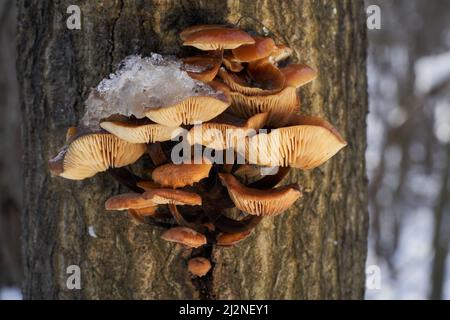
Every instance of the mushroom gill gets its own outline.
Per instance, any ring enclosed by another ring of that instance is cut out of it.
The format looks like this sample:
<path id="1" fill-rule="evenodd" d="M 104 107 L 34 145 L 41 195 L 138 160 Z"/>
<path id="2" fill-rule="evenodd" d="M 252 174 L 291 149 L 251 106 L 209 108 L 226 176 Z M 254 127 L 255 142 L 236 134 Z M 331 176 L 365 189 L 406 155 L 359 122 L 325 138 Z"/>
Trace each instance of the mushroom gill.
<path id="1" fill-rule="evenodd" d="M 269 166 L 289 166 L 306 170 L 315 168 L 321 165 L 328 160 L 348 144 L 345 141 L 331 124 L 326 121 L 316 117 L 294 115 L 287 120 L 289 126 L 273 130 L 267 134 L 259 134 L 247 139 L 246 156 L 250 162 L 255 164 Z"/>
<path id="2" fill-rule="evenodd" d="M 231 148 L 237 148 L 239 141 L 243 140 L 247 137 L 256 134 L 258 130 L 264 127 L 268 117 L 268 113 L 259 113 L 247 119 L 246 121 L 228 114 L 223 114 L 208 122 L 201 125 L 192 127 L 187 136 L 188 141 L 191 145 L 198 144 L 217 150 L 225 150 Z"/>
<path id="3" fill-rule="evenodd" d="M 264 216 L 273 216 L 278 215 L 285 211 L 302 195 L 297 184 L 290 185 L 267 190 L 262 190 L 250 188 L 242 185 L 233 175 L 221 173 L 219 176 L 222 182 L 227 188 L 230 197 L 238 209 L 251 215 Z"/>
<path id="4" fill-rule="evenodd" d="M 222 113 L 230 106 L 231 100 L 228 93 L 223 85 L 212 82 L 208 84 L 214 89 L 218 89 L 215 92 L 208 95 L 198 96 L 193 96 L 185 99 L 179 103 L 169 106 L 165 106 L 157 108 L 148 109 L 145 114 L 148 118 L 155 122 L 169 127 L 192 124 L 199 122 L 208 121 Z"/>
<path id="5" fill-rule="evenodd" d="M 105 171 L 109 168 L 119 168 L 136 162 L 144 153 L 146 149 L 146 144 L 131 143 L 123 140 L 109 133 L 93 133 L 83 135 L 71 141 L 69 145 L 62 150 L 58 155 L 49 162 L 49 166 L 52 173 L 68 179 L 76 180 L 80 180 L 94 176 L 96 173 Z"/>
<path id="6" fill-rule="evenodd" d="M 139 125 L 127 122 L 119 121 L 104 121 L 99 124 L 103 129 L 109 132 L 123 140 L 127 141 L 131 143 L 151 143 L 158 142 L 167 141 L 178 135 L 182 130 L 181 128 L 177 127 L 170 127 L 162 125 L 156 123 Z"/>
<path id="7" fill-rule="evenodd" d="M 243 45 L 254 44 L 255 40 L 248 34 L 240 29 L 223 27 L 207 28 L 201 27 L 200 30 L 185 32 L 183 36 L 183 46 L 192 46 L 198 49 L 208 51 L 214 50 L 233 49 L 237 48 Z"/>

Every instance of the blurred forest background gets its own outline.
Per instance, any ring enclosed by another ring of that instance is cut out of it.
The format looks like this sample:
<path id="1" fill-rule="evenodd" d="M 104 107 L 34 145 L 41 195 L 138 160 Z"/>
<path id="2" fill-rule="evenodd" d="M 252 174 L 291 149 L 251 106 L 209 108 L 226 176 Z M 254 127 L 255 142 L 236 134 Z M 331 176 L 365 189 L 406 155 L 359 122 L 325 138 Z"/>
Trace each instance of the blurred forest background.
<path id="1" fill-rule="evenodd" d="M 367 159 L 371 221 L 368 266 L 375 265 L 381 269 L 381 289 L 367 289 L 366 299 L 450 299 L 450 263 L 449 259 L 450 227 L 450 0 L 367 0 L 366 5 L 378 5 L 381 9 L 381 30 L 369 30 L 369 46 L 368 69 L 370 104 L 370 113 L 368 117 L 368 140 Z M 20 123 L 20 109 L 15 68 L 15 44 L 16 10 L 14 0 L 0 1 L 0 222 L 0 299 L 20 298 L 21 269 L 20 236 L 20 214 L 22 194 L 28 189 L 22 185 L 21 166 Z"/>

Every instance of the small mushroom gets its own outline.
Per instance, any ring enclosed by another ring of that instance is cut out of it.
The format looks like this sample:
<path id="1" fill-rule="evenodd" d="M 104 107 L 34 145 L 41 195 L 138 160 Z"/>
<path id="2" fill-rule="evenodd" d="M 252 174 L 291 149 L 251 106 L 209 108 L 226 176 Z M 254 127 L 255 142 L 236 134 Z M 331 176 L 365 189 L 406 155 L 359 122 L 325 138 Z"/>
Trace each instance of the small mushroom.
<path id="1" fill-rule="evenodd" d="M 269 57 L 270 62 L 275 64 L 281 61 L 286 59 L 292 55 L 293 51 L 292 49 L 284 45 L 277 45 L 271 53 Z"/>
<path id="2" fill-rule="evenodd" d="M 161 238 L 165 240 L 170 242 L 174 242 L 192 248 L 197 248 L 206 245 L 207 241 L 206 237 L 202 234 L 192 229 L 185 227 L 174 227 L 164 232 Z"/>
<path id="3" fill-rule="evenodd" d="M 151 200 L 144 198 L 142 194 L 136 193 L 127 193 L 123 194 L 117 195 L 108 199 L 105 203 L 105 210 L 115 210 L 119 211 L 131 209 L 146 209 L 150 207 L 153 208 L 157 206 L 157 204 Z"/>
<path id="4" fill-rule="evenodd" d="M 223 27 L 219 27 L 215 28 L 202 28 L 194 32 L 183 33 L 183 45 L 196 47 L 198 49 L 208 51 L 214 50 L 233 49 L 237 48 L 243 45 L 254 44 L 255 40 L 248 34 L 240 29 Z"/>
<path id="5" fill-rule="evenodd" d="M 185 205 L 189 205 L 193 206 L 202 204 L 202 200 L 200 196 L 195 193 L 182 190 L 166 189 L 152 189 L 147 191 L 143 195 L 144 199 L 149 200 L 156 204 L 162 204 Z"/>
<path id="6" fill-rule="evenodd" d="M 262 216 L 273 216 L 278 215 L 290 208 L 298 198 L 302 195 L 297 184 L 290 185 L 266 190 L 262 190 L 250 188 L 243 185 L 231 174 L 220 173 L 219 176 L 222 182 L 227 188 L 229 195 L 236 207 L 242 211 L 251 215 Z"/>
<path id="7" fill-rule="evenodd" d="M 267 121 L 267 125 L 274 127 L 279 127 L 284 125 L 291 114 L 298 112 L 300 108 L 299 105 L 300 103 L 295 88 L 291 87 L 287 87 L 278 93 L 270 95 L 254 96 L 249 96 L 236 92 L 231 92 L 231 96 L 233 101 L 229 111 L 237 116 L 247 118 L 253 115 L 260 113 L 268 112 L 269 114 Z"/>
<path id="8" fill-rule="evenodd" d="M 229 72 L 223 68 L 220 69 L 218 73 L 220 77 L 230 88 L 234 92 L 240 93 L 249 96 L 253 96 L 274 94 L 279 92 L 284 88 L 285 80 L 284 76 L 277 67 L 270 63 L 255 63 L 253 67 L 250 70 L 250 65 L 247 71 L 249 73 L 233 73 Z"/>
<path id="9" fill-rule="evenodd" d="M 197 257 L 190 259 L 188 262 L 188 269 L 190 273 L 198 277 L 202 277 L 206 275 L 212 267 L 210 262 L 208 259 L 201 257 Z"/>
<path id="10" fill-rule="evenodd" d="M 317 72 L 308 66 L 299 64 L 290 64 L 280 69 L 280 71 L 284 74 L 286 81 L 286 85 L 292 86 L 298 88 L 316 79 L 317 77 Z"/>
<path id="11" fill-rule="evenodd" d="M 289 166 L 306 170 L 315 168 L 321 165 L 332 157 L 340 150 L 346 146 L 346 142 L 331 124 L 324 120 L 317 117 L 313 117 L 296 115 L 291 115 L 287 121 L 287 127 L 272 130 L 269 134 L 259 134 L 247 139 L 246 157 L 253 164 L 272 166 Z"/>
<path id="12" fill-rule="evenodd" d="M 176 136 L 180 133 L 182 129 L 178 127 L 169 127 L 155 123 L 151 124 L 138 125 L 121 121 L 104 121 L 100 123 L 101 127 L 107 131 L 124 140 L 133 143 L 151 143 L 158 142 L 167 141 Z"/>
<path id="13" fill-rule="evenodd" d="M 155 122 L 169 127 L 192 124 L 199 122 L 208 121 L 225 111 L 230 106 L 231 102 L 229 94 L 226 87 L 222 84 L 213 81 L 207 84 L 216 91 L 214 94 L 194 96 L 188 98 L 172 106 L 165 106 L 157 108 L 147 109 L 145 115 L 150 119 Z"/>
<path id="14" fill-rule="evenodd" d="M 133 214 L 143 217 L 151 216 L 155 216 L 157 213 L 157 206 L 149 206 L 151 207 L 147 207 L 138 209 L 130 209 L 127 211 L 132 212 L 133 212 Z"/>
<path id="15" fill-rule="evenodd" d="M 285 77 L 283 73 L 267 59 L 263 59 L 249 64 L 247 71 L 252 80 L 257 83 L 264 84 L 264 88 L 267 88 L 271 93 L 275 93 L 280 91 L 284 88 L 285 84 Z"/>
<path id="16" fill-rule="evenodd" d="M 49 167 L 52 173 L 68 179 L 79 180 L 94 176 L 96 173 L 105 171 L 109 168 L 119 168 L 133 163 L 139 159 L 145 152 L 146 148 L 146 144 L 137 144 L 128 142 L 108 133 L 92 133 L 82 135 L 73 140 L 64 148 L 60 152 L 56 157 L 49 161 Z"/>
<path id="17" fill-rule="evenodd" d="M 139 181 L 137 184 L 138 187 L 146 191 L 147 191 L 154 189 L 158 189 L 162 187 L 154 181 L 142 180 L 144 181 Z"/>
<path id="18" fill-rule="evenodd" d="M 265 58 L 269 56 L 276 47 L 274 42 L 271 38 L 258 36 L 254 37 L 255 43 L 253 44 L 243 45 L 237 48 L 232 50 L 233 55 L 236 60 L 242 62 L 251 62 Z"/>
<path id="19" fill-rule="evenodd" d="M 265 124 L 268 117 L 268 113 L 262 113 L 254 115 L 245 121 L 241 119 L 227 114 L 221 114 L 216 118 L 207 123 L 204 123 L 200 126 L 194 126 L 189 132 L 187 136 L 188 141 L 191 145 L 198 144 L 217 150 L 224 150 L 237 147 L 239 140 L 242 140 L 257 133 L 256 131 L 262 128 Z"/>
<path id="20" fill-rule="evenodd" d="M 183 30 L 180 34 L 180 36 L 181 40 L 185 40 L 187 36 L 191 34 L 199 31 L 213 29 L 222 28 L 226 28 L 226 26 L 224 25 L 214 24 L 210 24 L 208 25 L 197 25 L 191 26 Z"/>
<path id="21" fill-rule="evenodd" d="M 223 57 L 223 61 L 222 61 L 226 69 L 232 72 L 239 72 L 243 70 L 244 68 L 243 64 L 236 60 L 233 55 L 229 52 L 225 52 Z"/>
<path id="22" fill-rule="evenodd" d="M 70 142 L 76 135 L 78 130 L 77 127 L 70 127 L 67 129 L 66 136 L 66 142 Z"/>
<path id="23" fill-rule="evenodd" d="M 216 237 L 217 245 L 222 246 L 232 246 L 244 240 L 252 234 L 253 230 L 254 229 L 249 229 L 251 230 L 246 230 L 242 232 L 232 233 L 221 233 Z"/>
<path id="24" fill-rule="evenodd" d="M 209 161 L 205 161 L 201 164 L 167 164 L 160 166 L 153 170 L 152 174 L 152 178 L 155 182 L 163 187 L 177 188 L 181 188 L 186 186 L 190 186 L 199 181 L 203 179 L 208 177 L 210 169 L 212 168 L 212 163 Z"/>
<path id="25" fill-rule="evenodd" d="M 139 209 L 128 209 L 128 215 L 134 219 L 139 223 L 145 223 L 145 217 L 160 218 L 162 219 L 167 217 L 167 215 L 161 212 L 157 211 L 158 207 L 156 206 L 152 206 L 154 207 L 150 207 Z"/>
<path id="26" fill-rule="evenodd" d="M 222 61 L 222 54 L 217 54 L 215 55 L 211 54 L 209 55 L 188 57 L 183 59 L 184 68 L 190 77 L 197 80 L 207 83 L 213 80 L 216 76 L 221 65 Z"/>

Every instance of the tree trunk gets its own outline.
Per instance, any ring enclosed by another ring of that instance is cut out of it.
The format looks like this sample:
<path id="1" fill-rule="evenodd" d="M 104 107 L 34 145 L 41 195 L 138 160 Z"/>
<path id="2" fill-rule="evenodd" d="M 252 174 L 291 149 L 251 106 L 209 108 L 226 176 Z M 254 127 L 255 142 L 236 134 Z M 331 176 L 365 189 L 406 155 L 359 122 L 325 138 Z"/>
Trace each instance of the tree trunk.
<path id="1" fill-rule="evenodd" d="M 22 183 L 20 167 L 21 154 L 20 141 L 20 108 L 18 98 L 18 88 L 16 72 L 14 64 L 15 60 L 16 8 L 14 2 L 8 0 L 0 3 L 0 104 L 0 150 L 3 150 L 0 154 L 0 288 L 5 287 L 19 286 L 21 281 L 20 236 L 20 209 L 22 194 Z"/>
<path id="2" fill-rule="evenodd" d="M 78 1 L 82 15 L 82 30 L 68 30 L 66 26 L 67 8 L 72 1 L 37 1 L 19 0 L 18 65 L 20 78 L 23 120 L 25 195 L 23 231 L 25 263 L 24 298 L 52 299 L 184 299 L 188 298 L 221 299 L 363 299 L 368 221 L 364 154 L 366 145 L 365 124 L 367 105 L 365 61 L 366 57 L 365 13 L 362 1 L 346 0 L 289 1 L 219 0 L 173 1 Z M 201 281 L 192 281 L 186 267 L 187 251 L 160 239 L 162 230 L 147 225 L 137 224 L 121 214 L 104 212 L 104 200 L 122 190 L 108 175 L 99 174 L 94 178 L 79 182 L 50 177 L 46 164 L 64 142 L 66 128 L 75 124 L 83 113 L 83 102 L 90 88 L 115 69 L 115 65 L 127 55 L 135 53 L 147 55 L 151 52 L 182 54 L 177 32 L 190 25 L 204 23 L 236 23 L 242 16 L 245 27 L 261 31 L 261 23 L 278 36 L 279 40 L 295 50 L 294 59 L 311 65 L 319 71 L 320 77 L 313 84 L 300 90 L 303 113 L 322 116 L 332 122 L 349 142 L 349 146 L 321 168 L 308 172 L 294 171 L 289 180 L 297 181 L 308 191 L 299 205 L 280 216 L 264 220 L 252 237 L 233 248 L 212 248 L 211 257 L 214 264 L 212 275 Z M 81 267 L 81 290 L 68 290 L 66 267 L 74 264 Z"/>

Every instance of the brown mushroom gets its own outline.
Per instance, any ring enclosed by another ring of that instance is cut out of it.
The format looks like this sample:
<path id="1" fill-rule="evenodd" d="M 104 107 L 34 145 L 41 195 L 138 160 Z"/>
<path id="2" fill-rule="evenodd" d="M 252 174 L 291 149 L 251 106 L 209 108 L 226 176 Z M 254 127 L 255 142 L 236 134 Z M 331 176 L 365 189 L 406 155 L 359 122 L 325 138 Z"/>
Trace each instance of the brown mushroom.
<path id="1" fill-rule="evenodd" d="M 209 161 L 203 161 L 203 164 L 167 164 L 160 166 L 153 170 L 152 174 L 152 178 L 155 182 L 163 187 L 177 188 L 181 188 L 186 186 L 190 186 L 199 181 L 203 179 L 208 177 L 210 169 L 212 168 L 212 163 Z"/>
<path id="2" fill-rule="evenodd" d="M 279 127 L 284 125 L 291 114 L 295 113 L 300 110 L 299 103 L 299 99 L 296 92 L 296 89 L 292 87 L 287 87 L 280 92 L 272 95 L 254 96 L 249 96 L 236 92 L 231 92 L 233 103 L 229 109 L 230 112 L 238 116 L 247 118 L 253 115 L 260 113 L 268 112 L 269 114 L 267 121 L 267 125 L 274 127 Z"/>
<path id="3" fill-rule="evenodd" d="M 145 181 L 139 181 L 137 184 L 138 187 L 146 191 L 147 191 L 154 189 L 158 189 L 162 187 L 154 181 L 149 181 L 143 180 Z"/>
<path id="4" fill-rule="evenodd" d="M 255 115 L 243 122 L 242 119 L 226 114 L 222 114 L 209 122 L 201 124 L 201 126 L 194 126 L 189 132 L 187 136 L 187 140 L 191 145 L 198 144 L 217 150 L 223 150 L 237 147 L 239 140 L 244 140 L 246 136 L 251 136 L 257 133 L 257 130 L 261 129 L 265 124 L 268 117 L 268 113 L 261 113 Z"/>
<path id="5" fill-rule="evenodd" d="M 285 80 L 284 76 L 279 69 L 270 63 L 259 63 L 254 65 L 254 67 L 247 69 L 248 73 L 240 73 L 238 74 L 229 72 L 223 68 L 220 69 L 218 74 L 225 84 L 227 84 L 233 92 L 240 93 L 249 96 L 268 95 L 278 93 L 284 88 Z"/>
<path id="6" fill-rule="evenodd" d="M 69 145 L 62 149 L 56 157 L 49 161 L 49 167 L 52 173 L 68 179 L 81 180 L 93 176 L 99 172 L 105 171 L 109 168 L 116 168 L 125 166 L 135 162 L 145 153 L 146 148 L 146 144 L 140 144 L 130 143 L 108 133 L 91 133 L 82 135 L 71 141 Z"/>
<path id="7" fill-rule="evenodd" d="M 145 113 L 148 118 L 155 122 L 169 127 L 178 126 L 182 124 L 193 124 L 197 122 L 201 122 L 210 120 L 225 111 L 230 106 L 231 102 L 226 86 L 213 81 L 208 84 L 211 88 L 215 90 L 214 94 L 190 97 L 174 105 L 161 107 L 157 108 L 147 109 Z"/>
<path id="8" fill-rule="evenodd" d="M 206 275 L 212 267 L 210 262 L 208 259 L 201 257 L 197 257 L 190 259 L 188 262 L 188 269 L 190 273 L 198 277 L 202 277 Z"/>
<path id="9" fill-rule="evenodd" d="M 76 135 L 78 131 L 77 127 L 70 127 L 67 129 L 66 136 L 66 142 L 70 142 Z"/>
<path id="10" fill-rule="evenodd" d="M 152 189 L 147 191 L 143 195 L 144 199 L 152 201 L 156 204 L 164 204 L 185 205 L 189 205 L 193 206 L 202 204 L 202 200 L 200 196 L 195 193 L 182 190 L 166 189 Z"/>
<path id="11" fill-rule="evenodd" d="M 226 28 L 226 26 L 224 25 L 214 24 L 210 24 L 208 25 L 197 25 L 191 26 L 183 30 L 180 34 L 180 36 L 181 40 L 185 40 L 187 36 L 191 34 L 199 31 L 213 29 L 222 28 Z"/>
<path id="12" fill-rule="evenodd" d="M 340 150 L 345 147 L 347 143 L 330 123 L 317 117 L 312 117 L 296 115 L 291 115 L 288 121 L 287 127 L 272 130 L 269 134 L 259 134 L 247 139 L 246 156 L 250 163 L 261 165 L 274 166 L 290 166 L 302 169 L 312 169 L 321 165 L 332 157 Z"/>
<path id="13" fill-rule="evenodd" d="M 251 215 L 264 216 L 273 216 L 278 215 L 285 211 L 302 195 L 297 184 L 294 184 L 266 190 L 262 190 L 249 188 L 243 185 L 231 174 L 220 173 L 219 176 L 223 184 L 226 186 L 231 199 L 238 209 Z"/>
<path id="14" fill-rule="evenodd" d="M 183 34 L 183 45 L 196 47 L 197 49 L 209 51 L 213 50 L 234 49 L 247 44 L 254 44 L 255 40 L 248 34 L 240 29 L 221 27 L 215 28 L 203 28 L 197 31 Z"/>
<path id="15" fill-rule="evenodd" d="M 223 64 L 227 70 L 229 70 L 232 72 L 239 72 L 243 70 L 244 68 L 243 64 L 236 60 L 230 52 L 225 52 L 223 58 Z"/>
<path id="16" fill-rule="evenodd" d="M 161 238 L 167 241 L 176 243 L 181 244 L 188 247 L 195 248 L 201 247 L 207 243 L 206 237 L 202 234 L 192 229 L 185 227 L 174 227 L 164 232 Z"/>
<path id="17" fill-rule="evenodd" d="M 177 135 L 183 130 L 178 127 L 169 127 L 155 123 L 141 125 L 129 123 L 121 121 L 104 121 L 99 124 L 102 128 L 118 137 L 123 140 L 133 143 L 150 143 L 166 141 L 170 140 Z"/>
<path id="18" fill-rule="evenodd" d="M 183 60 L 184 68 L 190 77 L 197 80 L 207 83 L 213 80 L 216 76 L 221 65 L 222 61 L 222 53 L 218 54 L 212 54 L 200 56 L 196 56 L 185 58 Z"/>
<path id="19" fill-rule="evenodd" d="M 267 59 L 263 59 L 249 64 L 247 70 L 248 74 L 255 83 L 264 84 L 264 88 L 266 88 L 272 93 L 279 92 L 284 88 L 285 84 L 285 77 L 283 73 Z"/>
<path id="20" fill-rule="evenodd" d="M 262 59 L 268 57 L 276 47 L 274 42 L 271 38 L 258 36 L 254 37 L 255 43 L 253 44 L 243 45 L 237 48 L 232 50 L 233 55 L 236 60 L 242 62 L 250 62 Z"/>
<path id="21" fill-rule="evenodd" d="M 222 246 L 232 246 L 244 240 L 252 234 L 253 230 L 254 229 L 249 229 L 251 230 L 246 230 L 242 232 L 232 233 L 221 233 L 216 237 L 217 245 Z"/>
<path id="22" fill-rule="evenodd" d="M 317 72 L 308 66 L 299 64 L 290 64 L 280 69 L 280 71 L 284 74 L 286 81 L 286 85 L 292 86 L 298 88 L 312 81 L 317 78 Z"/>
<path id="23" fill-rule="evenodd" d="M 149 206 L 151 207 L 147 207 L 136 209 L 129 209 L 128 212 L 132 212 L 132 213 L 141 217 L 154 216 L 157 214 L 157 206 Z"/>
<path id="24" fill-rule="evenodd" d="M 138 193 L 125 193 L 127 194 L 122 194 L 114 196 L 108 199 L 105 203 L 105 209 L 108 210 L 119 210 L 117 211 L 132 209 L 142 209 L 152 207 L 152 208 L 157 206 L 157 204 L 150 200 L 143 197 L 143 195 Z"/>

